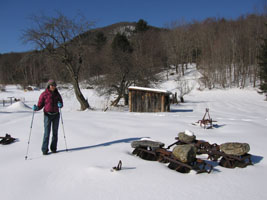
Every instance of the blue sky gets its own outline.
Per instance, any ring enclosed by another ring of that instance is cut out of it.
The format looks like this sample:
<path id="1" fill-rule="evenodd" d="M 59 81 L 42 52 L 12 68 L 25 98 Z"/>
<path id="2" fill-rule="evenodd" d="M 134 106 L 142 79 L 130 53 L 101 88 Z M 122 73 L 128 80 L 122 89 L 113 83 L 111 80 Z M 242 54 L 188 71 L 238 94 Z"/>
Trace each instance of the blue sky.
<path id="1" fill-rule="evenodd" d="M 57 10 L 69 17 L 72 18 L 79 12 L 83 14 L 88 21 L 96 21 L 96 27 L 101 27 L 124 21 L 133 22 L 143 19 L 147 21 L 149 25 L 160 27 L 163 27 L 167 24 L 182 19 L 188 22 L 195 20 L 202 20 L 211 17 L 223 17 L 229 19 L 235 19 L 241 15 L 252 13 L 259 9 L 263 4 L 263 0 L 0 0 L 0 53 L 17 52 L 32 50 L 34 46 L 22 44 L 21 40 L 22 30 L 31 26 L 31 22 L 28 17 L 33 14 L 37 15 L 40 13 L 50 16 L 55 14 Z"/>

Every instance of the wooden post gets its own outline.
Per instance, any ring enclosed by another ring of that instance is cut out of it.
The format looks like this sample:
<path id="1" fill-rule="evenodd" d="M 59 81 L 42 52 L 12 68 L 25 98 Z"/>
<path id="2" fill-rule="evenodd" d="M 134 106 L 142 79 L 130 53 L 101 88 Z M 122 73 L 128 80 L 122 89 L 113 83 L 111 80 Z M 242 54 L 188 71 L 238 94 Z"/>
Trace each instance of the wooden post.
<path id="1" fill-rule="evenodd" d="M 165 110 L 165 98 L 164 94 L 161 94 L 161 112 L 164 112 Z"/>
<path id="2" fill-rule="evenodd" d="M 129 90 L 129 111 L 132 112 L 132 92 L 133 91 Z"/>

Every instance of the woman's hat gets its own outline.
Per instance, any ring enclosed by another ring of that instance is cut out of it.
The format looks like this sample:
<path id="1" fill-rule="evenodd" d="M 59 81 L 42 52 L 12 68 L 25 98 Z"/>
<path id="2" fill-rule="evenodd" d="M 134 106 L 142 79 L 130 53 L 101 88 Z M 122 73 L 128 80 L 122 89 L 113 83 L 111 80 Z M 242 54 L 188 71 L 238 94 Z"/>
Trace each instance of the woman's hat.
<path id="1" fill-rule="evenodd" d="M 48 81 L 47 86 L 48 88 L 51 84 L 53 86 L 57 86 L 57 85 L 55 81 L 51 79 L 51 80 Z"/>

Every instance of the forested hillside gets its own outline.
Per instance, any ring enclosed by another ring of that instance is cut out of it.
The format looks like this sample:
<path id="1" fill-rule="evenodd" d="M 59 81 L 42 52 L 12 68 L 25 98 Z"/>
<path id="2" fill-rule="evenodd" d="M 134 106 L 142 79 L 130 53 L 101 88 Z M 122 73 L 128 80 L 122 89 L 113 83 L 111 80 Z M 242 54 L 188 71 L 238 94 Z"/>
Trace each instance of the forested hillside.
<path id="1" fill-rule="evenodd" d="M 61 44 L 71 49 L 68 53 L 68 58 L 57 59 L 51 53 L 59 52 L 60 46 L 49 43 L 50 46 L 38 47 L 36 51 L 19 53 L 0 54 L 0 84 L 15 84 L 29 85 L 27 84 L 39 85 L 51 78 L 64 82 L 71 82 L 76 76 L 78 81 L 88 81 L 92 84 L 97 85 L 107 92 L 116 91 L 122 98 L 126 88 L 131 85 L 148 86 L 158 78 L 154 75 L 163 70 L 167 70 L 174 66 L 177 74 L 183 76 L 188 63 L 196 63 L 198 69 L 203 75 L 203 86 L 208 88 L 221 87 L 244 87 L 248 85 L 256 86 L 260 78 L 259 71 L 259 56 L 263 38 L 267 35 L 266 22 L 267 16 L 262 14 L 250 14 L 234 20 L 229 20 L 222 18 L 209 18 L 203 21 L 194 21 L 189 23 L 180 21 L 171 23 L 164 28 L 151 27 L 144 19 L 134 23 L 125 22 L 111 25 L 107 27 L 87 30 L 72 38 L 64 40 Z M 74 61 L 76 55 L 79 66 L 73 77 L 65 67 L 66 63 Z M 25 40 L 31 40 L 25 32 L 23 36 Z"/>

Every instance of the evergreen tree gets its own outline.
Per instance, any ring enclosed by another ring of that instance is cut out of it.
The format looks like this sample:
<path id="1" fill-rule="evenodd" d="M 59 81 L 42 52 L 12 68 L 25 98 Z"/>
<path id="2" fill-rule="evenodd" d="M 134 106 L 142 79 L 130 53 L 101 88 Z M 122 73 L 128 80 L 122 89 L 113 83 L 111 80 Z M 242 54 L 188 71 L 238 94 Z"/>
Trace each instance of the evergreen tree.
<path id="1" fill-rule="evenodd" d="M 148 26 L 146 21 L 142 19 L 140 19 L 137 23 L 135 29 L 136 32 L 144 32 L 148 30 L 149 28 L 149 26 Z"/>
<path id="2" fill-rule="evenodd" d="M 126 36 L 123 34 L 118 33 L 114 38 L 112 44 L 112 49 L 116 51 L 120 51 L 126 53 L 131 53 L 133 49 L 132 48 L 130 43 Z"/>
<path id="3" fill-rule="evenodd" d="M 259 60 L 260 72 L 260 78 L 262 82 L 260 87 L 263 91 L 267 92 L 267 38 L 264 38 L 264 41 L 261 47 L 260 52 Z"/>
<path id="4" fill-rule="evenodd" d="M 107 38 L 104 33 L 100 31 L 101 32 L 97 32 L 97 33 L 94 40 L 96 46 L 99 51 L 106 43 L 107 41 Z"/>

